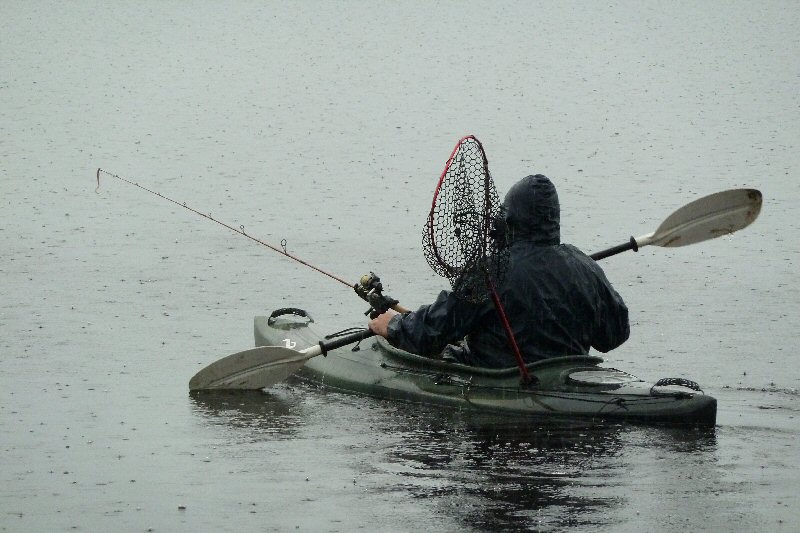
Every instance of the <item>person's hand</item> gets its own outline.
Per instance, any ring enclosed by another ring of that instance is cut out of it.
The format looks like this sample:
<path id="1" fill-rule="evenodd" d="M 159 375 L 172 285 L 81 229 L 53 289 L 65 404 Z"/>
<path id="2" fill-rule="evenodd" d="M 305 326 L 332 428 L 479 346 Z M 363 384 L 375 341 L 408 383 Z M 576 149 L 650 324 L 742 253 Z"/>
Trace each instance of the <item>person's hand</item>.
<path id="1" fill-rule="evenodd" d="M 387 338 L 389 321 L 395 316 L 399 314 L 398 312 L 392 309 L 388 309 L 386 312 L 379 315 L 368 323 L 368 328 L 377 335 Z"/>

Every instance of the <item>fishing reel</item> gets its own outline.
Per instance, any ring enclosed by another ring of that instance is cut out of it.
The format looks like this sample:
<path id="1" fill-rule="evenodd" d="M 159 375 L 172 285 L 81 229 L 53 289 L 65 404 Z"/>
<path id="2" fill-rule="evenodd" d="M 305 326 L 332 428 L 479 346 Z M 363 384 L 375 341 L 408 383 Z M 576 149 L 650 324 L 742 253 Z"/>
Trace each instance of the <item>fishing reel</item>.
<path id="1" fill-rule="evenodd" d="M 389 309 L 398 304 L 398 300 L 382 293 L 383 289 L 380 279 L 373 271 L 362 276 L 357 284 L 354 285 L 355 292 L 371 306 L 364 314 L 373 319 L 384 313 Z"/>

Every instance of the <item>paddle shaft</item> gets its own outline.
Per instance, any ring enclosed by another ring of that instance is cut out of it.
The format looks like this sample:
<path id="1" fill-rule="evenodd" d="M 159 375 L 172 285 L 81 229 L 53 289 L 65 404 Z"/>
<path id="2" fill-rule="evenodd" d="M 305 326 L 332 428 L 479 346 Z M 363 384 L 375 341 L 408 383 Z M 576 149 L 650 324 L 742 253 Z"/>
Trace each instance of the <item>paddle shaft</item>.
<path id="1" fill-rule="evenodd" d="M 652 244 L 653 244 L 653 234 L 651 233 L 636 238 L 631 236 L 628 242 L 595 253 L 588 256 L 596 261 L 630 250 L 638 252 L 639 248 Z"/>
<path id="2" fill-rule="evenodd" d="M 623 244 L 609 248 L 605 250 L 592 254 L 589 256 L 596 261 L 630 250 L 638 251 L 639 247 L 635 239 L 632 236 L 629 241 Z"/>
<path id="3" fill-rule="evenodd" d="M 357 332 L 328 340 L 320 341 L 318 345 L 305 350 L 302 352 L 311 356 L 321 355 L 326 356 L 329 351 L 366 339 L 375 335 L 373 331 L 369 329 L 364 329 Z M 313 353 L 318 351 L 318 353 Z"/>

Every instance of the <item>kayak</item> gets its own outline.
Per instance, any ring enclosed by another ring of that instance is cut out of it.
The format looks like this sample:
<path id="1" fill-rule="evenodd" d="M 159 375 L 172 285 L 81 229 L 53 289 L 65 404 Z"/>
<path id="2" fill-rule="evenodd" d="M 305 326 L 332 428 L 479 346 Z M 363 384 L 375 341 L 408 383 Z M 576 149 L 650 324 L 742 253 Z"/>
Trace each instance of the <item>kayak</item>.
<path id="1" fill-rule="evenodd" d="M 522 384 L 519 368 L 493 369 L 469 366 L 441 359 L 424 357 L 394 348 L 383 337 L 369 337 L 354 346 L 345 346 L 328 351 L 326 355 L 310 358 L 292 377 L 337 391 L 397 401 L 445 406 L 465 411 L 552 420 L 611 420 L 653 424 L 677 424 L 713 426 L 716 420 L 716 399 L 705 394 L 695 382 L 682 378 L 669 378 L 650 383 L 624 371 L 602 366 L 603 358 L 595 355 L 581 355 L 552 358 L 526 365 L 532 382 Z M 254 320 L 255 347 L 270 346 L 301 349 L 318 344 L 326 336 L 318 331 L 314 322 L 304 310 L 284 307 L 268 316 L 256 316 Z"/>

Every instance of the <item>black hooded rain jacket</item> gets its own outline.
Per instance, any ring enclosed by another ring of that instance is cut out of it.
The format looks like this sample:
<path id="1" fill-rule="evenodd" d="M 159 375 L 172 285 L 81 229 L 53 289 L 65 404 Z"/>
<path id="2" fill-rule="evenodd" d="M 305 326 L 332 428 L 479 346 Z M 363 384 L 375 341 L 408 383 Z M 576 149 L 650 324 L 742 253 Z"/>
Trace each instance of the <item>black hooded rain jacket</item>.
<path id="1" fill-rule="evenodd" d="M 497 290 L 523 358 L 528 363 L 559 356 L 588 354 L 591 347 L 601 352 L 611 351 L 629 338 L 628 310 L 620 296 L 614 289 L 597 263 L 572 245 L 560 244 L 560 208 L 555 187 L 545 175 L 527 176 L 510 189 L 503 202 L 510 259 L 508 270 Z M 466 341 L 468 352 L 460 356 L 460 362 L 490 368 L 514 367 L 515 358 L 501 321 L 490 299 L 478 304 L 468 302 L 447 291 L 442 291 L 436 301 L 413 312 L 395 316 L 388 325 L 388 340 L 392 345 L 417 354 L 431 356 L 438 354 L 449 344 Z"/>

